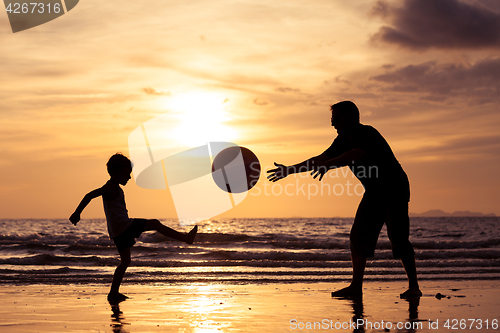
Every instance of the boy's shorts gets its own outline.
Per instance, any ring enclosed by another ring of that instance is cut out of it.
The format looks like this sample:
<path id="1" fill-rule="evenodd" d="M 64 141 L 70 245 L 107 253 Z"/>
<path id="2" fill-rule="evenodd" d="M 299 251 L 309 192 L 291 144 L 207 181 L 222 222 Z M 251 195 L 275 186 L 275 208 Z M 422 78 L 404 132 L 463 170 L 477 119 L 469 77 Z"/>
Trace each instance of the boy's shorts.
<path id="1" fill-rule="evenodd" d="M 387 228 L 387 232 L 392 248 L 394 258 L 414 256 L 414 250 L 409 240 L 409 226 L 408 203 L 405 196 L 388 198 L 380 193 L 366 191 L 359 205 L 350 234 L 350 241 L 351 253 L 354 255 L 369 258 L 373 258 L 376 245 L 382 227 L 385 222 Z"/>
<path id="2" fill-rule="evenodd" d="M 145 228 L 146 220 L 142 219 L 132 219 L 132 224 L 123 232 L 114 238 L 112 238 L 119 252 L 127 249 L 132 247 L 136 243 L 135 239 L 141 235 Z"/>

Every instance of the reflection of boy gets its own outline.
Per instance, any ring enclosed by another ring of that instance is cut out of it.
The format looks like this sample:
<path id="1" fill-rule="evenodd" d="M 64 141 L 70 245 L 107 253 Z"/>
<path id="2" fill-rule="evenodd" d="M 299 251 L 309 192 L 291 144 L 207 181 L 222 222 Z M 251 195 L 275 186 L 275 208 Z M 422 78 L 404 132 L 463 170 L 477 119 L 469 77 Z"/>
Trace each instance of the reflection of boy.
<path id="1" fill-rule="evenodd" d="M 270 181 L 276 181 L 285 177 L 290 174 L 305 171 L 311 171 L 314 178 L 321 180 L 328 170 L 345 166 L 349 166 L 352 171 L 364 186 L 365 192 L 358 208 L 350 234 L 350 244 L 353 269 L 353 278 L 350 286 L 332 293 L 332 296 L 352 296 L 362 294 L 362 285 L 366 259 L 374 256 L 374 251 L 380 231 L 385 222 L 390 240 L 394 257 L 400 258 L 408 276 L 409 288 L 401 297 L 421 296 L 417 279 L 413 247 L 409 241 L 409 228 L 408 205 L 410 194 L 408 178 L 386 141 L 378 131 L 370 126 L 359 124 L 359 111 L 354 103 L 346 101 L 331 105 L 332 116 L 331 123 L 336 128 L 338 135 L 330 147 L 320 155 L 292 166 L 286 166 L 274 163 L 278 168 L 268 171 Z"/>
<path id="2" fill-rule="evenodd" d="M 114 274 L 111 289 L 108 295 L 108 300 L 113 301 L 122 301 L 128 297 L 118 292 L 125 272 L 130 263 L 130 249 L 135 243 L 135 238 L 137 238 L 145 231 L 154 230 L 168 237 L 172 238 L 192 244 L 197 231 L 197 225 L 188 234 L 180 233 L 172 229 L 161 224 L 159 220 L 153 219 L 129 219 L 124 198 L 124 193 L 119 185 L 125 185 L 131 177 L 130 176 L 132 169 L 131 161 L 123 155 L 119 154 L 115 154 L 109 160 L 107 164 L 108 172 L 110 176 L 110 180 L 103 186 L 86 194 L 77 208 L 69 219 L 75 226 L 80 220 L 80 214 L 93 198 L 102 196 L 104 209 L 106 217 L 109 236 L 114 242 L 119 252 L 121 261 Z"/>

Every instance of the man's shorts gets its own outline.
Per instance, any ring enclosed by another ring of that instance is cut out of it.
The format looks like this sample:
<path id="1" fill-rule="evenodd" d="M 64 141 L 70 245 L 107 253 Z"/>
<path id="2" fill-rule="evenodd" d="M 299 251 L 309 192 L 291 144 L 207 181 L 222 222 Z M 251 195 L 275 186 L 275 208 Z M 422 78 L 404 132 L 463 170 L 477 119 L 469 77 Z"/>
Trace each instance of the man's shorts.
<path id="1" fill-rule="evenodd" d="M 387 232 L 392 248 L 394 258 L 398 258 L 410 256 L 414 256 L 414 250 L 409 240 L 409 226 L 408 203 L 405 196 L 389 198 L 381 193 L 366 191 L 359 205 L 350 234 L 350 241 L 351 253 L 354 255 L 369 258 L 373 258 L 375 249 L 379 234 L 384 223 L 387 225 Z"/>
<path id="2" fill-rule="evenodd" d="M 112 238 L 119 252 L 127 249 L 132 247 L 136 243 L 135 239 L 139 237 L 143 232 L 145 227 L 146 221 L 145 219 L 132 219 L 133 221 L 131 225 L 123 232 L 114 238 Z"/>

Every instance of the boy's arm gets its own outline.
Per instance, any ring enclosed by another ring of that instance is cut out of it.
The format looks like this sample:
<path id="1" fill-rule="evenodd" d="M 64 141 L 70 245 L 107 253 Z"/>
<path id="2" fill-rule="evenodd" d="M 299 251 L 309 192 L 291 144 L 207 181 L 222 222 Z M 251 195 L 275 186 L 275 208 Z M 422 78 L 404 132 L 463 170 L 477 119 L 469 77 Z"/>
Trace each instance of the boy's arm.
<path id="1" fill-rule="evenodd" d="M 103 187 L 92 191 L 86 194 L 76 209 L 74 213 L 70 216 L 69 220 L 75 225 L 80 221 L 80 215 L 85 208 L 90 202 L 93 199 L 102 195 L 103 195 Z"/>

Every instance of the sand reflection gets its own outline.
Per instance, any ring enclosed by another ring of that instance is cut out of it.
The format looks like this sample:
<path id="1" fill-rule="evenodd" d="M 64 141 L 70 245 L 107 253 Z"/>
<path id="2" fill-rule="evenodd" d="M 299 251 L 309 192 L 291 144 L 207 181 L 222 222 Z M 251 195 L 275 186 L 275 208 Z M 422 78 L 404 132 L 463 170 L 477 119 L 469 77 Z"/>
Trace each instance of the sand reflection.
<path id="1" fill-rule="evenodd" d="M 119 302 L 110 302 L 112 314 L 111 315 L 111 327 L 113 332 L 116 333 L 128 333 L 128 332 L 125 328 L 126 325 L 130 325 L 130 323 L 126 322 L 126 320 L 124 316 L 122 311 L 120 309 Z"/>

